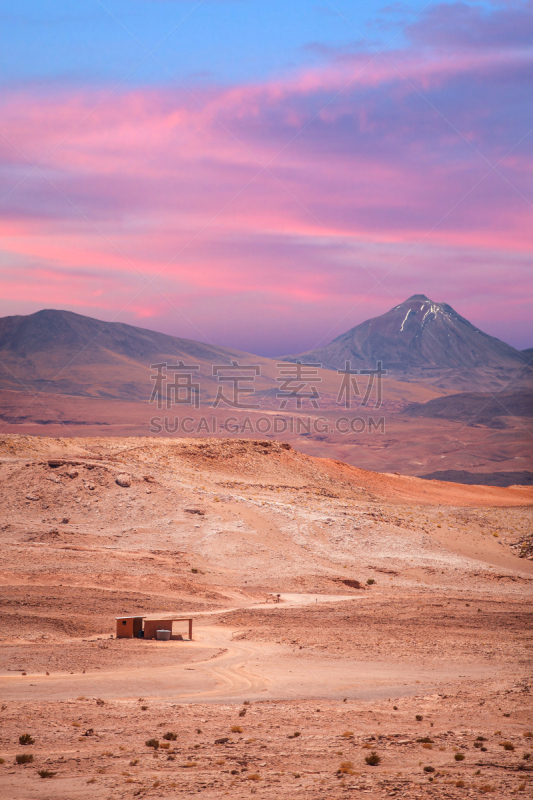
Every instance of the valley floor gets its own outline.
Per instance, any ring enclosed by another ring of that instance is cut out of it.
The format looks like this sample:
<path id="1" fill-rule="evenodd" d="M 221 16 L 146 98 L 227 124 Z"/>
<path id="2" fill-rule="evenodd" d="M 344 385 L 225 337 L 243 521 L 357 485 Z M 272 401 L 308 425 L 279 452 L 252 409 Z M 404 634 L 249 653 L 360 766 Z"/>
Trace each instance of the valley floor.
<path id="1" fill-rule="evenodd" d="M 533 776 L 531 489 L 447 485 L 365 472 L 336 462 L 307 457 L 277 443 L 225 441 L 67 440 L 6 436 L 0 442 L 1 627 L 0 688 L 0 780 L 4 796 L 18 800 L 60 800 L 150 797 L 274 797 L 278 800 L 325 800 L 344 797 L 450 798 L 532 796 Z M 193 642 L 114 639 L 114 616 L 139 613 L 163 619 L 177 614 L 194 616 Z M 23 746 L 18 737 L 27 732 L 35 742 Z M 265 602 L 271 593 L 282 595 L 279 603 Z M 15 762 L 20 754 L 34 757 L 25 764 Z"/>

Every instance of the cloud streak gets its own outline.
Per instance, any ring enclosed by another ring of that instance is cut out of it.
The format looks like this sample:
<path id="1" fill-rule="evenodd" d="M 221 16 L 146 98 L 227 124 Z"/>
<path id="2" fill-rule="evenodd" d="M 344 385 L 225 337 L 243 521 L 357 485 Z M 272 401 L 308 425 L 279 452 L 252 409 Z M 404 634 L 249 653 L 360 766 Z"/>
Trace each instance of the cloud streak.
<path id="1" fill-rule="evenodd" d="M 470 295 L 477 322 L 498 335 L 498 317 L 490 309 L 504 295 L 512 306 L 515 324 L 500 321 L 507 337 L 521 345 L 519 327 L 524 322 L 532 244 L 531 193 L 533 112 L 530 102 L 533 56 L 524 34 L 533 24 L 532 3 L 498 9 L 491 14 L 461 3 L 433 7 L 408 31 L 408 46 L 379 56 L 363 52 L 331 54 L 324 67 L 299 71 L 287 79 L 257 84 L 175 91 L 156 87 L 116 92 L 105 101 L 107 90 L 11 91 L 2 100 L 0 219 L 9 302 L 45 303 L 108 315 L 127 304 L 124 318 L 192 337 L 180 311 L 215 340 L 264 353 L 313 347 L 318 325 L 331 326 L 353 306 L 358 310 L 346 318 L 345 328 L 417 291 L 457 304 L 469 316 L 459 299 Z M 509 284 L 508 263 L 514 263 L 515 283 Z M 26 289 L 29 279 L 36 288 L 30 299 Z"/>

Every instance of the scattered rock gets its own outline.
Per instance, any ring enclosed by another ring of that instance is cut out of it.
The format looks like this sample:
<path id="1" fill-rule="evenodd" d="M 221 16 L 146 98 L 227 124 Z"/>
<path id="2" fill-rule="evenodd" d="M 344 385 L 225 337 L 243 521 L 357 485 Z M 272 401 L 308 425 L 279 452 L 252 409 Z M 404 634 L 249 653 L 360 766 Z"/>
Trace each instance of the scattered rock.
<path id="1" fill-rule="evenodd" d="M 71 468 L 67 473 L 68 477 L 72 479 L 76 478 L 79 474 L 78 470 Z"/>
<path id="2" fill-rule="evenodd" d="M 28 493 L 26 496 L 26 499 L 32 501 L 37 501 L 41 498 L 37 495 L 32 493 Z"/>
<path id="3" fill-rule="evenodd" d="M 131 486 L 131 476 L 127 473 L 120 473 L 115 480 L 116 484 L 122 487 L 126 488 Z"/>

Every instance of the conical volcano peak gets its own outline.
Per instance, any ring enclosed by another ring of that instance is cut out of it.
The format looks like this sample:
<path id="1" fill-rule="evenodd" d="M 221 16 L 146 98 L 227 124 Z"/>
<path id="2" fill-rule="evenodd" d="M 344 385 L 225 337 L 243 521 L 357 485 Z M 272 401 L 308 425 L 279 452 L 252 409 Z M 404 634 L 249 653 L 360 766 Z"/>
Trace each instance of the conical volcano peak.
<path id="1" fill-rule="evenodd" d="M 433 302 L 426 296 L 422 294 L 415 294 L 407 299 L 404 303 L 408 303 L 412 301 Z"/>
<path id="2" fill-rule="evenodd" d="M 436 303 L 423 294 L 415 294 L 380 316 L 369 319 L 337 337 L 327 346 L 302 354 L 333 369 L 339 369 L 349 360 L 353 365 L 367 368 L 379 360 L 387 370 L 410 375 L 414 369 L 426 369 L 515 368 L 525 362 L 525 357 L 513 348 L 478 329 L 446 303 Z"/>

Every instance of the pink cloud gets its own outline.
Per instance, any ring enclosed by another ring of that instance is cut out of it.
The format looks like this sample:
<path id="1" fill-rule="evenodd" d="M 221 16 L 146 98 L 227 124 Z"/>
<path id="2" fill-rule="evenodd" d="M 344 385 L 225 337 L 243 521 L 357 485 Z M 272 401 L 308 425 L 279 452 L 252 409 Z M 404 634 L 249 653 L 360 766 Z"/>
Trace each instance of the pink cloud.
<path id="1" fill-rule="evenodd" d="M 446 301 L 472 293 L 474 310 L 505 296 L 510 303 L 527 303 L 526 278 L 532 243 L 530 218 L 531 140 L 525 135 L 533 123 L 528 105 L 533 59 L 522 47 L 509 46 L 520 20 L 508 18 L 498 36 L 485 14 L 483 41 L 464 47 L 476 18 L 459 3 L 453 13 L 464 22 L 460 36 L 449 23 L 450 6 L 432 8 L 410 34 L 428 48 L 399 50 L 375 59 L 362 52 L 331 59 L 328 65 L 268 84 L 204 90 L 195 100 L 185 92 L 148 88 L 106 96 L 106 90 L 81 90 L 45 95 L 27 90 L 8 94 L 2 104 L 0 228 L 6 266 L 4 303 L 44 303 L 108 314 L 125 307 L 125 318 L 193 337 L 195 325 L 172 317 L 172 308 L 199 322 L 207 337 L 252 350 L 242 320 L 257 327 L 253 346 L 264 351 L 301 349 L 313 346 L 317 324 L 326 329 L 342 317 L 345 328 L 419 290 Z M 488 295 L 483 288 L 489 262 L 492 270 Z M 448 263 L 459 263 L 450 288 Z M 515 264 L 514 281 L 509 281 L 508 263 Z"/>

